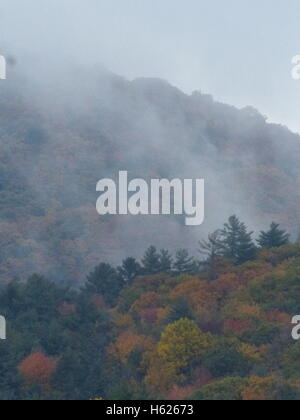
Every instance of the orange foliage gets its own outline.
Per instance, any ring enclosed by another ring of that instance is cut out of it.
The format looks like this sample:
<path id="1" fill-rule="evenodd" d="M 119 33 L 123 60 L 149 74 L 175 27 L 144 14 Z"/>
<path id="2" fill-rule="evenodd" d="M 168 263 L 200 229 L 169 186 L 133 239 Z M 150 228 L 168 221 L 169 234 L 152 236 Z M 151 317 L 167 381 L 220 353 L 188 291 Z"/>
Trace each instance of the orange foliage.
<path id="1" fill-rule="evenodd" d="M 153 346 L 153 342 L 151 338 L 130 332 L 123 332 L 118 338 L 115 343 L 110 346 L 109 351 L 112 354 L 124 363 L 127 363 L 130 356 L 133 352 L 138 350 L 145 351 L 150 350 Z"/>
<path id="2" fill-rule="evenodd" d="M 169 393 L 167 397 L 168 400 L 175 401 L 182 401 L 187 399 L 195 390 L 196 389 L 192 386 L 181 387 L 175 385 Z"/>
<path id="3" fill-rule="evenodd" d="M 284 325 L 289 325 L 290 321 L 290 317 L 287 313 L 279 311 L 280 310 L 273 309 L 265 314 L 262 318 L 268 322 L 277 322 Z"/>
<path id="4" fill-rule="evenodd" d="M 161 297 L 158 293 L 152 292 L 148 292 L 144 294 L 137 300 L 136 300 L 131 309 L 131 312 L 134 312 L 139 314 L 142 311 L 146 309 L 152 308 L 156 308 L 160 306 Z"/>
<path id="5" fill-rule="evenodd" d="M 270 399 L 270 393 L 272 392 L 272 388 L 274 384 L 274 377 L 262 377 L 252 376 L 249 380 L 248 385 L 244 391 L 243 390 L 242 396 L 244 401 L 264 401 Z"/>
<path id="6" fill-rule="evenodd" d="M 171 293 L 171 297 L 174 299 L 180 298 L 184 298 L 189 304 L 192 308 L 195 311 L 199 314 L 204 314 L 209 312 L 212 307 L 215 303 L 217 296 L 216 292 L 211 289 L 210 285 L 196 278 L 191 277 L 182 283 L 177 286 Z"/>
<path id="7" fill-rule="evenodd" d="M 30 383 L 37 383 L 43 385 L 49 384 L 54 373 L 55 373 L 57 366 L 57 360 L 46 356 L 43 352 L 34 352 L 21 362 L 18 368 L 19 371 L 26 381 Z"/>
<path id="8" fill-rule="evenodd" d="M 226 273 L 228 274 L 224 274 L 217 279 L 213 284 L 213 291 L 214 289 L 220 298 L 224 295 L 226 295 L 231 291 L 235 289 L 241 285 L 241 281 L 236 273 Z"/>
<path id="9" fill-rule="evenodd" d="M 246 263 L 243 267 L 239 272 L 239 277 L 241 281 L 241 284 L 245 285 L 256 278 L 267 274 L 272 270 L 272 266 L 270 264 L 262 262 L 251 261 L 251 262 Z"/>
<path id="10" fill-rule="evenodd" d="M 144 323 L 148 324 L 156 324 L 161 322 L 167 316 L 168 312 L 169 312 L 167 308 L 149 308 L 142 310 L 139 315 Z"/>
<path id="11" fill-rule="evenodd" d="M 261 310 L 258 306 L 254 305 L 246 304 L 241 304 L 243 305 L 239 305 L 237 309 L 239 318 L 248 319 L 260 319 L 261 317 Z"/>

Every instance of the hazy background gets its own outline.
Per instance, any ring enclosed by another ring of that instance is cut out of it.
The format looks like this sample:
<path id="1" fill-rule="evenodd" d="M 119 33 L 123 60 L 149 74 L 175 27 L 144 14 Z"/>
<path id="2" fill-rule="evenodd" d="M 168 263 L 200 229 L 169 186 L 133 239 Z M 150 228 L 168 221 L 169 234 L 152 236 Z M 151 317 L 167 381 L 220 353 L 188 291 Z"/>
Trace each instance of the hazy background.
<path id="1" fill-rule="evenodd" d="M 0 53 L 8 58 L 8 79 L 0 84 L 0 283 L 17 277 L 24 278 L 37 272 L 60 281 L 81 283 L 89 271 L 101 261 L 117 263 L 127 256 L 141 257 L 150 244 L 175 252 L 179 248 L 187 248 L 193 255 L 197 254 L 197 242 L 222 225 L 230 215 L 237 214 L 256 235 L 273 221 L 279 223 L 297 239 L 300 234 L 300 136 L 292 134 L 283 124 L 300 133 L 299 111 L 300 83 L 291 78 L 292 57 L 300 52 L 298 21 L 300 6 L 299 2 L 230 0 L 226 2 L 190 0 L 186 2 L 175 0 L 0 0 Z M 98 196 L 95 190 L 99 178 L 115 178 L 120 170 L 128 170 L 131 178 L 206 178 L 206 215 L 204 224 L 197 228 L 187 228 L 180 217 L 98 217 L 95 206 Z M 267 124 L 263 114 L 279 124 Z M 154 78 L 165 79 L 175 86 Z"/>
<path id="2" fill-rule="evenodd" d="M 91 64 L 100 63 L 110 70 L 131 79 L 140 76 L 161 77 L 189 93 L 195 89 L 212 94 L 216 99 L 238 106 L 253 105 L 273 121 L 286 124 L 292 129 L 300 132 L 299 112 L 300 104 L 300 83 L 291 79 L 291 58 L 300 52 L 299 26 L 300 5 L 299 0 L 229 0 L 225 2 L 218 0 L 205 1 L 201 0 L 54 0 L 0 0 L 0 53 L 15 56 L 25 54 L 31 66 L 37 65 L 36 58 L 52 59 L 52 69 L 60 67 L 64 61 L 75 58 L 81 63 Z"/>

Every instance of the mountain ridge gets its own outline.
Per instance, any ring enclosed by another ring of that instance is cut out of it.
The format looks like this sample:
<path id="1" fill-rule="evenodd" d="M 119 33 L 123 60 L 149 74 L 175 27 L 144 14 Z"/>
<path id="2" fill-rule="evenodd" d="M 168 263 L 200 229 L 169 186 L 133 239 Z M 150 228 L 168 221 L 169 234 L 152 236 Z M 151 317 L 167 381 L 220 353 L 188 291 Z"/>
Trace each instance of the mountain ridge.
<path id="1" fill-rule="evenodd" d="M 39 272 L 59 281 L 66 278 L 71 282 L 79 283 L 83 281 L 88 269 L 102 260 L 118 262 L 129 254 L 139 257 L 146 244 L 153 243 L 162 248 L 186 248 L 195 253 L 197 241 L 219 226 L 227 216 L 236 213 L 255 230 L 265 227 L 271 218 L 296 235 L 299 228 L 298 210 L 300 203 L 300 194 L 295 187 L 299 182 L 300 136 L 292 133 L 284 126 L 268 123 L 265 117 L 251 107 L 240 109 L 214 101 L 212 97 L 196 92 L 190 96 L 160 78 L 139 78 L 132 81 L 95 69 L 91 71 L 74 68 L 72 73 L 62 71 L 59 75 L 39 74 L 39 81 L 34 78 L 36 70 L 19 78 L 16 65 L 7 84 L 0 84 L 3 91 L 0 100 L 0 172 L 1 176 L 0 197 L 0 225 L 2 233 L 0 259 L 0 281 L 6 282 L 16 277 L 25 278 L 34 272 Z M 184 227 L 180 219 L 159 217 L 99 217 L 96 212 L 96 184 L 102 177 L 115 178 L 120 170 L 129 170 L 130 176 L 148 179 L 156 177 L 206 178 L 206 219 L 203 226 L 191 229 Z"/>

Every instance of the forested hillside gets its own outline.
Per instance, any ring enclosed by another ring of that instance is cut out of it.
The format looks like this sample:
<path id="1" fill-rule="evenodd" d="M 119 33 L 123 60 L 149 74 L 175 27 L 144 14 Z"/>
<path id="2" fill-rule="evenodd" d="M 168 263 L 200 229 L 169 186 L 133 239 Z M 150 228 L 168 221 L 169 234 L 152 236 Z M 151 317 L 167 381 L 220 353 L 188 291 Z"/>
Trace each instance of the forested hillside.
<path id="1" fill-rule="evenodd" d="M 300 312 L 300 243 L 290 244 L 288 234 L 274 223 L 254 240 L 252 233 L 236 216 L 232 216 L 224 226 L 199 243 L 199 252 L 206 257 L 199 262 L 183 249 L 172 255 L 166 250 L 159 251 L 151 245 L 140 262 L 128 257 L 117 269 L 106 262 L 100 262 L 91 272 L 80 290 L 60 286 L 39 275 L 31 276 L 27 282 L 14 281 L 0 289 L 0 308 L 8 323 L 8 341 L 0 341 L 0 399 L 107 399 L 126 400 L 135 399 L 256 400 L 300 400 L 300 344 L 291 338 L 291 318 Z"/>
<path id="2" fill-rule="evenodd" d="M 114 263 L 130 255 L 140 258 L 142 249 L 155 242 L 158 248 L 167 248 L 174 252 L 179 248 L 188 248 L 193 254 L 199 240 L 215 229 L 229 214 L 238 213 L 255 231 L 262 228 L 273 219 L 298 237 L 300 196 L 298 186 L 300 179 L 300 138 L 284 127 L 267 123 L 265 118 L 252 108 L 238 109 L 214 101 L 210 96 L 198 93 L 188 96 L 162 80 L 140 79 L 131 82 L 98 69 L 84 70 L 74 67 L 69 73 L 55 72 L 44 74 L 41 67 L 36 66 L 36 73 L 22 72 L 16 61 L 8 80 L 1 84 L 0 109 L 0 283 L 6 283 L 16 278 L 23 279 L 37 271 L 54 281 L 69 284 L 82 284 L 90 268 L 98 264 L 99 259 Z M 204 225 L 199 228 L 187 228 L 180 217 L 99 217 L 96 211 L 96 182 L 103 177 L 116 178 L 119 170 L 128 170 L 131 177 L 153 178 L 172 177 L 205 178 L 207 214 Z"/>

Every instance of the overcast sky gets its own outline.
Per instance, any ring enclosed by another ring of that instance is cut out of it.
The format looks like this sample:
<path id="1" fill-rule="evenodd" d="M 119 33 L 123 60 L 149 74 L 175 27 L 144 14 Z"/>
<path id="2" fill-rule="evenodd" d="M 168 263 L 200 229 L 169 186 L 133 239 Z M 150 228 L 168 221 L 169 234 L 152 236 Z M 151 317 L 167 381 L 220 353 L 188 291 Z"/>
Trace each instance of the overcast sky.
<path id="1" fill-rule="evenodd" d="M 21 51 L 31 56 L 68 58 L 73 57 L 84 63 L 101 63 L 110 70 L 131 79 L 139 76 L 162 77 L 187 92 L 198 90 L 211 94 L 218 100 L 238 106 L 253 105 L 274 121 L 286 124 L 292 129 L 300 132 L 300 83 L 291 78 L 291 61 L 293 56 L 300 53 L 300 0 L 176 0 L 0 0 L 0 54 L 16 55 Z"/>

